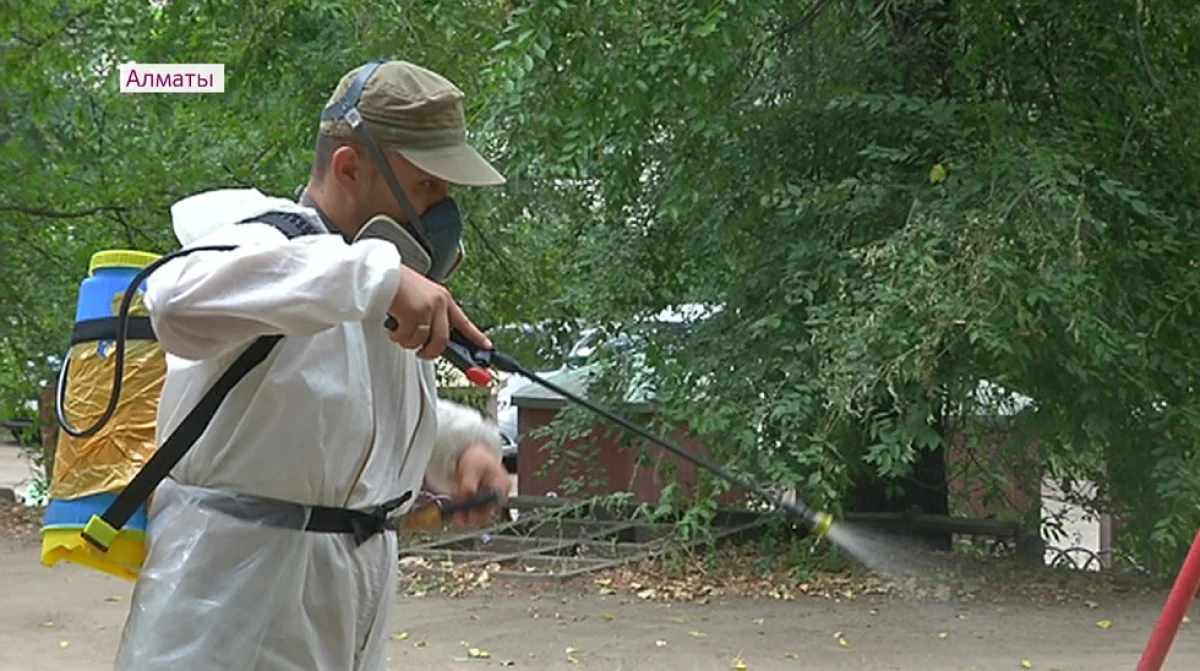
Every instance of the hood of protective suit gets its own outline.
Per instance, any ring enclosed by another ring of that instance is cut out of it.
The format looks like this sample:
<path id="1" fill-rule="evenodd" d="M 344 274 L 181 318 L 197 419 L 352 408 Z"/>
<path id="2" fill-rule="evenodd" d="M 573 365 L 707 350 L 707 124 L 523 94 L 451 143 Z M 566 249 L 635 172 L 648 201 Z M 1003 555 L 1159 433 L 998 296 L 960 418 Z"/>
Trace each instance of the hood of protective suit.
<path id="1" fill-rule="evenodd" d="M 199 193 L 178 201 L 171 206 L 172 224 L 175 235 L 182 247 L 187 247 L 223 227 L 272 210 L 302 213 L 311 213 L 308 209 L 288 199 L 269 196 L 253 188 L 240 189 L 221 189 Z"/>

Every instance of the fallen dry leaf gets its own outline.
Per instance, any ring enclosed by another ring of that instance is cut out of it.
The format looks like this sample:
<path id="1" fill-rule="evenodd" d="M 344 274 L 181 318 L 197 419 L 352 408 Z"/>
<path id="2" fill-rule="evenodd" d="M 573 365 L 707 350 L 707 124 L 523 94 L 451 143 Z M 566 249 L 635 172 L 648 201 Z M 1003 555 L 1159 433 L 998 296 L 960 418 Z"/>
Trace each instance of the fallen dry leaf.
<path id="1" fill-rule="evenodd" d="M 1112 622 L 1106 619 L 1102 620 L 1096 622 L 1096 626 L 1102 629 L 1108 629 L 1112 627 Z"/>
<path id="2" fill-rule="evenodd" d="M 937 637 L 944 640 L 949 638 L 949 633 L 947 632 L 939 632 Z"/>
<path id="3" fill-rule="evenodd" d="M 515 666 L 515 661 L 511 660 L 502 660 L 499 665 L 506 667 Z"/>
<path id="4" fill-rule="evenodd" d="M 790 653 L 785 653 L 785 658 L 796 660 L 800 659 L 797 653 L 793 653 L 789 652 Z"/>
<path id="5" fill-rule="evenodd" d="M 67 640 L 62 640 L 64 641 L 60 641 L 59 647 L 64 649 L 70 646 L 70 642 Z"/>
<path id="6" fill-rule="evenodd" d="M 414 647 L 418 648 L 422 648 L 427 646 L 427 642 L 423 640 L 421 640 L 414 643 Z"/>
<path id="7" fill-rule="evenodd" d="M 53 628 L 56 624 L 52 621 L 43 621 L 38 624 L 39 627 L 44 628 Z"/>
<path id="8" fill-rule="evenodd" d="M 849 647 L 849 642 L 843 637 L 839 637 L 838 642 L 841 647 Z"/>
<path id="9" fill-rule="evenodd" d="M 753 620 L 753 623 L 757 625 L 762 625 L 766 622 L 764 618 L 757 618 Z"/>
<path id="10" fill-rule="evenodd" d="M 105 597 L 105 602 L 118 602 L 122 601 L 123 596 L 117 595 L 112 595 Z"/>
<path id="11" fill-rule="evenodd" d="M 395 633 L 390 636 L 394 640 L 405 640 L 409 638 L 410 634 L 407 632 L 398 632 L 400 633 Z"/>
<path id="12" fill-rule="evenodd" d="M 472 658 L 478 658 L 483 659 L 490 658 L 490 653 L 484 650 L 477 648 L 470 648 L 468 651 L 468 655 Z"/>
<path id="13" fill-rule="evenodd" d="M 1021 667 L 1027 669 L 1033 669 L 1033 663 L 1027 659 L 1023 659 L 1019 662 Z"/>
<path id="14" fill-rule="evenodd" d="M 612 621 L 616 619 L 614 615 L 607 613 L 603 613 L 600 617 L 606 621 Z"/>
<path id="15" fill-rule="evenodd" d="M 736 671 L 747 671 L 748 667 L 745 662 L 740 659 L 736 658 L 732 662 L 732 668 Z"/>
<path id="16" fill-rule="evenodd" d="M 695 638 L 703 638 L 708 637 L 706 633 L 699 631 L 690 631 L 690 635 Z"/>
<path id="17" fill-rule="evenodd" d="M 714 599 L 734 596 L 780 600 L 821 598 L 833 601 L 851 598 L 861 601 L 865 595 L 900 595 L 920 600 L 1001 601 L 1016 597 L 1039 602 L 1068 600 L 1081 605 L 1085 599 L 1101 600 L 1111 590 L 1126 591 L 1126 584 L 1134 581 L 1109 576 L 1061 579 L 1039 570 L 1013 569 L 992 562 L 960 557 L 938 559 L 946 568 L 921 578 L 881 579 L 878 575 L 837 567 L 813 566 L 801 582 L 794 577 L 794 566 L 781 556 L 776 562 L 768 562 L 764 571 L 746 572 L 744 567 L 748 561 L 764 560 L 749 547 L 732 545 L 716 551 L 711 565 L 706 558 L 703 567 L 689 559 L 682 561 L 650 560 L 587 578 L 584 583 L 615 588 L 622 599 L 662 602 L 710 602 Z M 868 605 L 868 610 L 877 616 L 881 607 Z"/>

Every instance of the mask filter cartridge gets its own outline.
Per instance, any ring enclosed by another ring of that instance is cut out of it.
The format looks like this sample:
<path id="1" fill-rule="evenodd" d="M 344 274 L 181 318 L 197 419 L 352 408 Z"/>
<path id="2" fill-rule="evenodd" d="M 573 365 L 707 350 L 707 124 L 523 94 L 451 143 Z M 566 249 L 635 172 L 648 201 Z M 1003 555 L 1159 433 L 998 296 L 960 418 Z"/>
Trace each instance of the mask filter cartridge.
<path id="1" fill-rule="evenodd" d="M 381 239 L 393 244 L 399 251 L 403 264 L 408 266 L 423 276 L 427 275 L 432 265 L 432 261 L 429 255 L 416 239 L 395 220 L 385 215 L 376 215 L 363 226 L 354 237 L 354 242 L 365 239 Z"/>

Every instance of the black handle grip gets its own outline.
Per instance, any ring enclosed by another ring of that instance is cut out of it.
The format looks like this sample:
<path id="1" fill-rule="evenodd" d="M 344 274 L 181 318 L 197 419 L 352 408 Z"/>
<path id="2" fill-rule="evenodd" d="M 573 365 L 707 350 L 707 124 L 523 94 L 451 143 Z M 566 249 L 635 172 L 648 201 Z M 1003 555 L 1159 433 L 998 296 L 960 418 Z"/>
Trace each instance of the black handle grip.
<path id="1" fill-rule="evenodd" d="M 500 500 L 501 493 L 495 490 L 491 490 L 461 501 L 452 501 L 444 503 L 441 507 L 442 517 L 447 518 L 459 512 L 479 508 L 487 507 Z"/>
<path id="2" fill-rule="evenodd" d="M 492 367 L 492 351 L 481 348 L 456 329 L 450 328 L 450 339 L 443 351 L 442 356 L 463 373 L 471 382 L 480 386 L 490 386 L 492 379 L 487 369 Z M 392 332 L 398 327 L 398 322 L 393 316 L 388 315 L 383 325 Z"/>

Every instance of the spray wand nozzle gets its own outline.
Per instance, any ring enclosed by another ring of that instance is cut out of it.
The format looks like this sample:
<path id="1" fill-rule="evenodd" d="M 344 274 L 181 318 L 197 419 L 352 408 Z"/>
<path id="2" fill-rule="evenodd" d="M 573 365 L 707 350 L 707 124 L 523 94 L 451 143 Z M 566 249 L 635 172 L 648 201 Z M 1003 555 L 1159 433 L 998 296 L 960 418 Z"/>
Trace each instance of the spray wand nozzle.
<path id="1" fill-rule="evenodd" d="M 729 483 L 748 491 L 807 525 L 815 537 L 821 538 L 828 534 L 834 522 L 833 516 L 827 512 L 816 511 L 798 499 L 792 503 L 784 502 L 757 483 L 732 472 L 707 457 L 692 452 L 670 441 L 655 435 L 648 430 L 549 381 L 527 369 L 512 356 L 499 350 L 481 348 L 452 327 L 448 344 L 442 356 L 464 373 L 471 382 L 480 386 L 489 386 L 492 380 L 489 369 L 493 368 L 500 371 L 519 375 L 588 409 L 703 469 Z M 398 324 L 390 315 L 384 325 L 390 330 L 394 330 Z"/>

